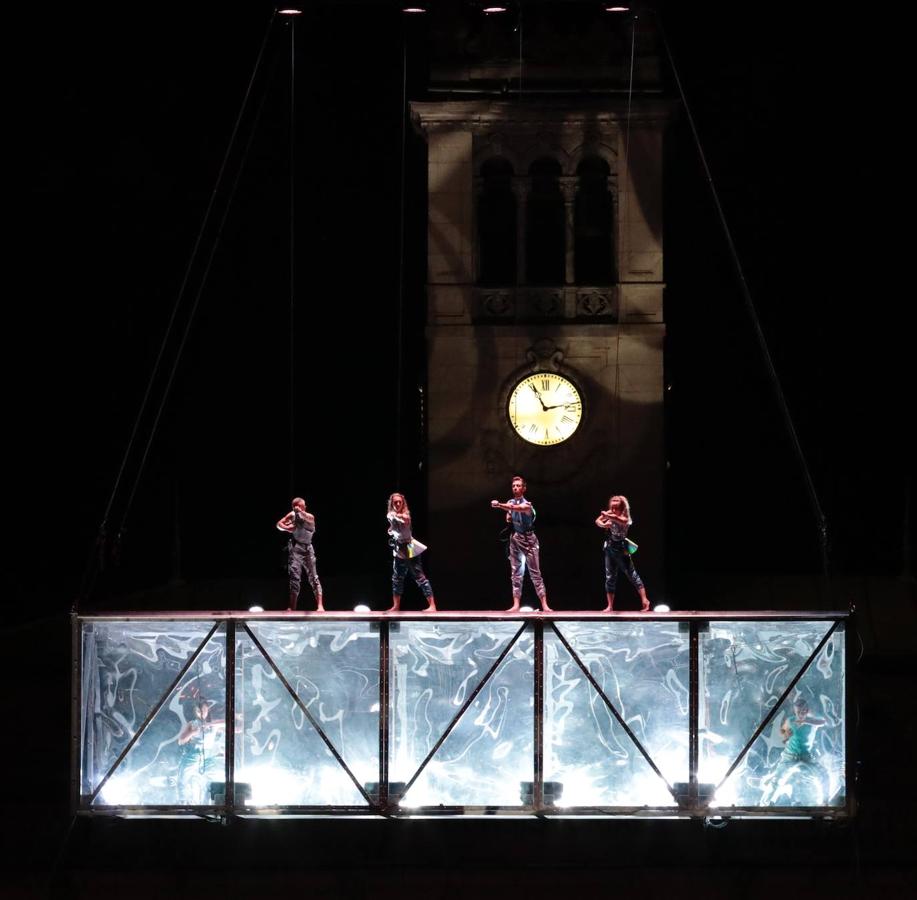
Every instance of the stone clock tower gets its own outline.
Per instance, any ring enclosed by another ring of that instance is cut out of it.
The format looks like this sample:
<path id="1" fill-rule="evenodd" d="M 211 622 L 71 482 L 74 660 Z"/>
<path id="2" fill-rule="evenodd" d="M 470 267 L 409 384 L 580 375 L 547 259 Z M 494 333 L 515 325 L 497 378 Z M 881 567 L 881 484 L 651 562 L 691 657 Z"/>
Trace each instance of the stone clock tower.
<path id="1" fill-rule="evenodd" d="M 514 32 L 508 34 L 501 59 L 501 23 L 471 24 L 466 32 L 435 41 L 428 100 L 412 103 L 412 115 L 428 146 L 427 425 L 430 568 L 444 608 L 505 608 L 511 601 L 501 513 L 490 508 L 489 500 L 509 498 L 511 476 L 522 473 L 538 515 L 536 525 L 548 595 L 555 609 L 600 609 L 604 604 L 602 532 L 592 523 L 612 492 L 629 496 L 635 520 L 630 536 L 641 546 L 635 559 L 651 596 L 662 593 L 664 450 L 663 417 L 663 364 L 662 141 L 669 108 L 659 95 L 652 35 L 637 34 L 633 92 L 628 96 L 631 23 L 608 17 L 562 43 L 547 20 L 529 22 L 530 58 L 525 60 L 523 91 L 518 90 L 519 61 L 510 55 Z M 532 394 L 538 414 L 533 423 L 515 421 L 514 391 L 525 379 L 543 372 L 545 387 L 572 384 L 574 396 Z M 640 607 L 632 586 L 621 582 L 617 606 L 626 610 Z M 536 601 L 528 583 L 523 603 Z M 556 396 L 570 408 L 550 402 Z"/>

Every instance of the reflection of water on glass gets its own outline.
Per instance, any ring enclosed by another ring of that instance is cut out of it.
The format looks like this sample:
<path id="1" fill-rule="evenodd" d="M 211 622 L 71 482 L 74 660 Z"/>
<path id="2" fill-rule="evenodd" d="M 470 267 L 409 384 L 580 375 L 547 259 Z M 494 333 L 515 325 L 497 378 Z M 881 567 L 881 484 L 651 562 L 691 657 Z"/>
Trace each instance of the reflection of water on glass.
<path id="1" fill-rule="evenodd" d="M 844 797 L 843 654 L 844 632 L 836 630 L 793 689 L 788 700 L 768 724 L 715 797 L 718 806 L 805 806 L 842 805 Z M 824 621 L 794 622 L 713 622 L 702 636 L 699 781 L 718 784 L 791 682 L 796 677 L 832 624 Z M 811 747 L 802 757 L 794 758 L 787 751 L 787 719 L 793 715 L 793 700 L 804 698 L 820 724 L 813 728 Z"/>
<path id="2" fill-rule="evenodd" d="M 409 782 L 475 690 L 482 688 L 401 802 L 404 807 L 431 805 L 521 805 L 520 783 L 533 779 L 533 641 L 530 630 L 522 634 L 486 683 L 484 678 L 519 630 L 519 622 L 458 622 L 440 623 L 404 623 L 390 637 L 391 679 L 390 773 L 393 780 Z"/>
<path id="3" fill-rule="evenodd" d="M 688 714 L 688 633 L 679 630 L 677 623 L 638 622 L 566 623 L 558 623 L 560 632 L 668 782 L 687 781 Z M 670 806 L 675 804 L 663 780 L 655 772 L 556 635 L 545 630 L 545 778 L 563 783 L 562 806 Z"/>

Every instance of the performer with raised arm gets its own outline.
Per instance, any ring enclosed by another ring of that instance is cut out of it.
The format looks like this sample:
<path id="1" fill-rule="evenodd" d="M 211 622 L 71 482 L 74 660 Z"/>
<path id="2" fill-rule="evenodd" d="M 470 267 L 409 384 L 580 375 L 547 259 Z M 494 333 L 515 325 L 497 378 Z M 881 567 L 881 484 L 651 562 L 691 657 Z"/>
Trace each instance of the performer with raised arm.
<path id="1" fill-rule="evenodd" d="M 388 612 L 399 612 L 406 574 L 410 572 L 415 582 L 427 601 L 428 605 L 424 612 L 437 612 L 432 586 L 423 570 L 420 555 L 428 548 L 412 536 L 410 511 L 404 496 L 399 493 L 394 493 L 389 496 L 387 511 L 388 533 L 393 555 L 392 588 L 392 605 Z"/>
<path id="2" fill-rule="evenodd" d="M 301 584 L 301 572 L 304 567 L 315 598 L 317 612 L 324 612 L 322 588 L 316 568 L 316 558 L 312 543 L 313 536 L 316 529 L 315 516 L 306 511 L 306 502 L 298 497 L 292 500 L 292 510 L 276 523 L 277 529 L 288 533 L 290 537 L 288 542 L 289 610 L 296 610 Z"/>
<path id="3" fill-rule="evenodd" d="M 650 605 L 643 582 L 636 570 L 628 547 L 627 532 L 632 522 L 629 503 L 626 497 L 619 495 L 610 497 L 608 508 L 600 513 L 595 521 L 596 525 L 606 531 L 606 539 L 604 544 L 606 607 L 605 612 L 613 612 L 618 571 L 622 571 L 637 590 L 642 602 L 642 611 L 650 611 Z"/>
<path id="4" fill-rule="evenodd" d="M 185 804 L 202 805 L 207 802 L 206 789 L 211 780 L 221 778 L 225 768 L 225 719 L 211 719 L 210 712 L 216 703 L 201 697 L 197 687 L 191 687 L 188 696 L 189 702 L 184 703 L 186 720 L 179 733 L 177 743 L 179 747 L 178 782 L 179 802 Z"/>
<path id="5" fill-rule="evenodd" d="M 491 508 L 506 510 L 506 522 L 511 524 L 513 531 L 509 543 L 509 556 L 513 604 L 506 612 L 517 612 L 520 607 L 524 574 L 527 570 L 544 612 L 552 612 L 548 603 L 545 586 L 540 571 L 540 549 L 538 540 L 533 529 L 536 513 L 531 503 L 525 498 L 526 482 L 521 476 L 515 475 L 511 481 L 512 498 L 505 502 L 491 500 Z"/>
<path id="6" fill-rule="evenodd" d="M 828 774 L 820 763 L 816 749 L 816 733 L 819 728 L 836 724 L 824 718 L 812 714 L 807 700 L 800 693 L 793 702 L 793 715 L 784 714 L 779 730 L 784 747 L 774 770 L 761 778 L 762 795 L 761 804 L 767 806 L 820 806 L 831 800 L 828 794 Z"/>

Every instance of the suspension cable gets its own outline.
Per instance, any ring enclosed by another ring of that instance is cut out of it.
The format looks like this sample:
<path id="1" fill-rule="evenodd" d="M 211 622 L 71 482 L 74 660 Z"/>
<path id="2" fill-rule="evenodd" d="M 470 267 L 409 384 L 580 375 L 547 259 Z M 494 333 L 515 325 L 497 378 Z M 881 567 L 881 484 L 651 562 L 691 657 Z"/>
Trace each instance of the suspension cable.
<path id="1" fill-rule="evenodd" d="M 655 21 L 660 35 L 704 172 L 727 244 L 729 253 L 738 278 L 744 303 L 752 324 L 778 406 L 803 474 L 818 532 L 823 576 L 827 579 L 829 575 L 829 545 L 827 521 L 821 506 L 813 480 L 770 352 L 744 272 L 713 178 L 673 55 L 658 11 L 653 10 Z"/>
<path id="2" fill-rule="evenodd" d="M 295 105 L 295 16 L 291 16 L 289 20 L 290 30 L 290 94 L 289 127 L 289 238 L 290 242 L 289 253 L 289 495 L 295 496 L 295 439 L 296 435 L 295 400 L 296 379 L 295 360 L 295 128 L 296 124 Z"/>
<path id="3" fill-rule="evenodd" d="M 403 354 L 404 350 L 405 262 L 406 243 L 405 236 L 406 218 L 405 214 L 406 198 L 407 86 L 408 46 L 407 26 L 403 22 L 402 31 L 402 76 L 401 95 L 400 201 L 399 214 L 399 258 L 397 310 L 395 408 L 395 483 L 401 491 L 402 415 L 404 368 Z"/>
<path id="4" fill-rule="evenodd" d="M 615 347 L 615 399 L 616 413 L 614 451 L 614 468 L 617 475 L 620 462 L 622 423 L 621 368 L 621 296 L 619 291 L 618 302 Z M 629 148 L 631 132 L 632 104 L 635 58 L 635 40 L 637 16 L 633 15 L 631 22 L 631 39 L 625 128 L 624 155 L 621 171 L 623 177 L 629 179 Z M 620 197 L 622 184 L 618 184 L 618 196 Z"/>
<path id="5" fill-rule="evenodd" d="M 163 337 L 127 442 L 98 530 L 73 608 L 77 612 L 80 602 L 91 592 L 95 574 L 104 562 L 109 520 L 116 499 L 145 414 L 151 399 L 155 382 L 160 370 L 176 324 L 178 313 L 183 304 L 188 287 L 223 181 L 263 57 L 276 13 L 274 10 L 270 17 L 214 185 L 182 278 Z M 170 372 L 118 531 L 119 537 L 123 531 L 128 512 L 144 469 L 152 443 L 194 316 L 231 201 L 231 196 L 220 222 L 218 232 L 182 338 Z M 238 183 L 238 173 L 233 190 Z"/>

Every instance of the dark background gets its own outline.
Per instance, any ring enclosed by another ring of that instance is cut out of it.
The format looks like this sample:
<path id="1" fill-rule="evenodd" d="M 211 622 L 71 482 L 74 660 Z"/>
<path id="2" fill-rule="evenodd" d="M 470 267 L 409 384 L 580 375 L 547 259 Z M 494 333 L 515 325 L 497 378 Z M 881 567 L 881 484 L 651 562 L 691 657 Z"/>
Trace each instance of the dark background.
<path id="1" fill-rule="evenodd" d="M 423 524 L 422 424 L 417 388 L 423 384 L 424 142 L 407 128 L 404 255 L 400 243 L 403 45 L 407 41 L 408 98 L 424 96 L 428 21 L 400 16 L 394 3 L 316 3 L 296 23 L 293 410 L 290 414 L 290 48 L 288 27 L 276 21 L 254 70 L 272 8 L 258 3 L 233 11 L 206 2 L 181 11 L 96 8 L 36 17 L 31 27 L 24 137 L 30 158 L 22 286 L 16 293 L 9 386 L 22 456 L 14 467 L 25 548 L 13 560 L 13 610 L 33 605 L 37 586 L 44 606 L 68 608 L 103 520 L 115 566 L 96 585 L 95 603 L 172 580 L 281 576 L 282 543 L 271 529 L 294 493 L 304 494 L 319 520 L 318 552 L 332 608 L 349 609 L 353 590 L 384 603 L 387 562 L 381 516 L 389 492 L 403 489 Z M 905 566 L 905 498 L 914 458 L 904 433 L 911 381 L 906 349 L 910 301 L 888 282 L 892 240 L 882 209 L 885 157 L 866 121 L 881 120 L 883 98 L 875 92 L 855 22 L 798 10 L 787 18 L 738 8 L 693 10 L 674 3 L 661 18 L 817 494 L 828 520 L 834 573 L 899 574 Z M 668 134 L 665 180 L 668 591 L 678 607 L 679 572 L 820 572 L 817 519 L 751 323 L 683 107 Z M 109 514 L 105 515 L 138 410 L 185 276 L 182 303 Z M 401 403 L 397 403 L 398 311 L 403 271 L 404 332 Z M 208 228 L 201 224 L 229 145 Z M 154 417 L 174 363 L 174 380 L 156 428 Z M 677 96 L 671 67 L 662 53 L 669 97 Z M 232 142 L 233 128 L 248 86 L 251 97 Z M 176 353 L 189 318 L 192 323 L 179 361 Z M 139 480 L 140 462 L 151 431 L 154 436 Z"/>
<path id="2" fill-rule="evenodd" d="M 393 3 L 315 2 L 296 24 L 294 446 L 291 490 L 289 33 L 273 26 L 215 206 L 176 318 L 180 335 L 201 284 L 200 301 L 140 480 L 135 476 L 153 416 L 143 420 L 106 525 L 105 566 L 83 608 L 172 608 L 178 595 L 206 609 L 220 595 L 228 607 L 285 606 L 282 545 L 272 525 L 300 492 L 320 519 L 317 546 L 329 609 L 387 602 L 389 556 L 382 519 L 387 494 L 402 488 L 423 524 L 423 438 L 416 387 L 423 381 L 424 198 L 422 141 L 408 130 L 404 253 L 400 241 L 403 46 L 407 27 L 408 97 L 423 96 L 427 23 L 403 20 Z M 235 889 L 214 867 L 254 839 L 267 866 L 289 844 L 291 823 L 200 834 L 207 826 L 80 822 L 68 833 L 66 747 L 67 615 L 80 590 L 115 480 L 270 19 L 270 4 L 33 8 L 16 32 L 15 139 L 25 163 L 9 174 L 26 188 L 28 201 L 12 223 L 6 359 L 13 531 L 3 594 L 13 716 L 29 723 L 25 770 L 5 799 L 5 827 L 24 889 L 78 896 L 90 884 L 135 885 L 137 871 L 160 872 L 152 846 L 160 841 L 183 875 L 170 889 L 183 897 L 199 866 L 215 891 Z M 897 181 L 888 91 L 896 54 L 874 19 L 738 4 L 695 8 L 673 3 L 661 8 L 668 39 L 829 527 L 832 573 L 904 583 L 910 596 L 906 501 L 913 470 L 910 293 L 896 274 L 907 265 L 889 207 L 904 202 Z M 755 338 L 683 109 L 669 130 L 665 171 L 668 503 L 666 596 L 676 608 L 707 608 L 702 586 L 721 576 L 818 575 L 822 565 L 811 503 Z M 819 832 L 820 823 L 785 825 L 778 836 L 715 837 L 695 823 L 576 823 L 562 835 L 537 822 L 493 824 L 491 835 L 391 823 L 404 831 L 298 831 L 295 840 L 331 848 L 319 884 L 332 893 L 368 893 L 379 873 L 343 875 L 348 838 L 401 869 L 390 890 L 456 891 L 459 874 L 438 881 L 434 871 L 474 861 L 462 885 L 535 885 L 528 861 L 558 852 L 558 868 L 540 882 L 546 894 L 571 883 L 592 887 L 583 865 L 609 884 L 621 873 L 611 842 L 629 854 L 630 879 L 648 897 L 670 892 L 693 866 L 719 866 L 718 886 L 747 888 L 746 870 L 769 871 L 764 847 L 800 876 L 807 893 L 853 885 L 836 863 L 859 852 L 856 834 Z M 907 876 L 905 831 L 874 835 L 872 863 L 897 886 Z M 398 403 L 397 322 L 402 257 L 405 319 L 402 393 Z M 240 173 L 209 273 L 206 263 L 236 174 Z M 177 352 L 172 342 L 152 394 L 158 399 Z M 217 584 L 207 593 L 179 595 L 153 588 Z M 872 815 L 892 829 L 875 781 Z M 908 670 L 890 662 L 879 694 Z M 427 868 L 410 869 L 412 843 L 427 854 Z M 827 608 L 859 599 L 848 592 L 823 598 Z M 883 708 L 904 711 L 906 696 L 892 693 Z M 23 771 L 23 750 L 13 743 L 15 771 Z M 275 870 L 259 883 L 282 887 Z"/>

